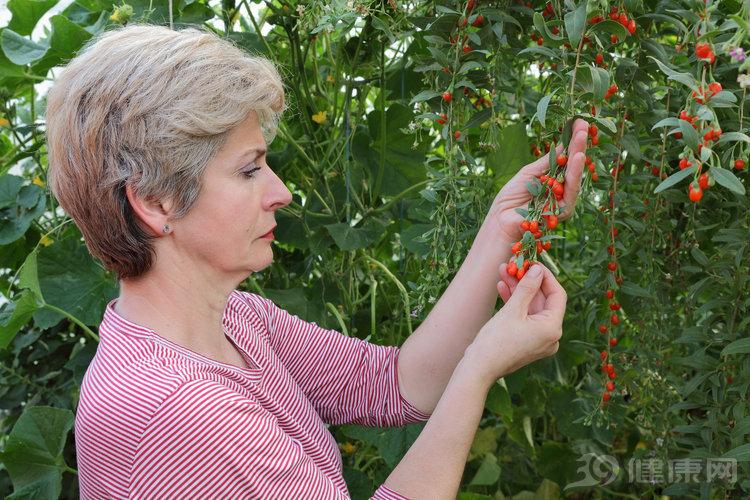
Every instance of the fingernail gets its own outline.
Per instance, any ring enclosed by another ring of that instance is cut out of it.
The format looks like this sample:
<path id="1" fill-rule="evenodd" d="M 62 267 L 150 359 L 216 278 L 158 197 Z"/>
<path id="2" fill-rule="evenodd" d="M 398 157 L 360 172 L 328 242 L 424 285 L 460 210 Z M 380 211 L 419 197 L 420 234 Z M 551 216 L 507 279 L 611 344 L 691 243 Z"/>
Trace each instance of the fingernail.
<path id="1" fill-rule="evenodd" d="M 537 265 L 535 265 L 530 268 L 528 275 L 532 277 L 536 277 L 540 275 L 541 273 L 541 267 Z"/>

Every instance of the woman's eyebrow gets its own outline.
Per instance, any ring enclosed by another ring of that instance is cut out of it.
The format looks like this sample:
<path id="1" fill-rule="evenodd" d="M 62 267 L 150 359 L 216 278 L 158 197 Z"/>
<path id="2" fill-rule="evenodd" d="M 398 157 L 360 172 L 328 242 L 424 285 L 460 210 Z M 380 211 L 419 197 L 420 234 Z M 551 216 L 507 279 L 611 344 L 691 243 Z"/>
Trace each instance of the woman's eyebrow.
<path id="1" fill-rule="evenodd" d="M 260 156 L 266 153 L 268 151 L 264 148 L 260 147 L 254 147 L 247 150 L 242 153 L 241 154 L 238 159 L 242 159 L 248 157 L 255 157 Z"/>

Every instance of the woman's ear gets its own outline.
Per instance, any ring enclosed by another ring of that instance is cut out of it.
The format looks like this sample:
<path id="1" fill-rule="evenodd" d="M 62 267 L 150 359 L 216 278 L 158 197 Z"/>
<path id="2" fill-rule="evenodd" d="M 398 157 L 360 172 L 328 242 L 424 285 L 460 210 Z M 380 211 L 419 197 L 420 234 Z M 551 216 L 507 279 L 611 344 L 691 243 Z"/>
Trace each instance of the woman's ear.
<path id="1" fill-rule="evenodd" d="M 156 236 L 161 236 L 165 234 L 164 229 L 171 217 L 171 202 L 165 202 L 155 199 L 145 199 L 136 194 L 135 190 L 132 183 L 125 183 L 125 191 L 128 201 L 139 220 Z"/>

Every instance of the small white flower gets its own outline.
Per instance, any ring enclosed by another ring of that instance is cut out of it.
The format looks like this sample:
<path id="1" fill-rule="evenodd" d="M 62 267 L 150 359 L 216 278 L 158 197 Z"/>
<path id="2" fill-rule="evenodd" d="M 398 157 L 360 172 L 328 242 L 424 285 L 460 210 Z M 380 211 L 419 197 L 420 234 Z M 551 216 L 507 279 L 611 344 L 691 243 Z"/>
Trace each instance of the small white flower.
<path id="1" fill-rule="evenodd" d="M 303 15 L 305 10 L 305 6 L 300 4 L 296 8 L 296 10 L 299 16 L 301 16 Z"/>
<path id="2" fill-rule="evenodd" d="M 739 74 L 737 78 L 737 81 L 743 89 L 744 88 L 750 87 L 750 75 L 746 74 Z"/>

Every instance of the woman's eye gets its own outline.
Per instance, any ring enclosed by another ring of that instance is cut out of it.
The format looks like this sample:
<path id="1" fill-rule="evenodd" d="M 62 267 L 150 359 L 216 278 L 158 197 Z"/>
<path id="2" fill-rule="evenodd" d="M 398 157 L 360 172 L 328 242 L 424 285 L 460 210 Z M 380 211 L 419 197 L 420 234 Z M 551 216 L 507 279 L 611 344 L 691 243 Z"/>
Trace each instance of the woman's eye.
<path id="1" fill-rule="evenodd" d="M 259 168 L 261 167 L 256 167 L 242 172 L 243 175 L 248 178 L 252 178 L 254 177 L 253 173 L 261 169 Z"/>

